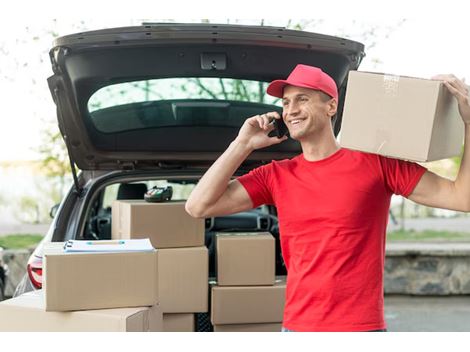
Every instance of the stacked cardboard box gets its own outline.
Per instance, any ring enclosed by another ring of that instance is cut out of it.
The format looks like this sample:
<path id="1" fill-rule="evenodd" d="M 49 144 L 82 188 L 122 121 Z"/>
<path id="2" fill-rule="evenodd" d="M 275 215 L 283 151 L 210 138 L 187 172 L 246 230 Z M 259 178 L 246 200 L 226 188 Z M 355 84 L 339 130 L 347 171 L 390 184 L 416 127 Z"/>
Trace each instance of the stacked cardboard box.
<path id="1" fill-rule="evenodd" d="M 89 310 L 61 312 L 53 312 L 45 310 L 45 306 L 43 290 L 29 292 L 15 298 L 0 302 L 0 331 L 22 332 L 41 332 L 45 331 L 60 332 L 99 332 L 107 331 L 116 332 L 150 332 L 163 331 L 163 326 L 162 313 L 158 305 L 147 307 Z"/>
<path id="2" fill-rule="evenodd" d="M 457 101 L 441 81 L 375 73 L 351 71 L 349 75 L 342 122 L 340 143 L 344 147 L 391 157 L 421 162 L 431 161 L 460 155 L 462 149 L 464 128 L 463 123 L 458 111 Z"/>
<path id="3" fill-rule="evenodd" d="M 153 246 L 157 248 L 158 286 L 159 303 L 166 321 L 166 329 L 194 331 L 194 313 L 208 312 L 208 251 L 204 244 L 205 228 L 204 219 L 195 219 L 188 215 L 184 207 L 184 202 L 175 201 L 160 203 L 150 203 L 138 200 L 114 201 L 112 208 L 112 239 L 128 239 L 149 238 Z M 177 320 L 184 322 L 175 326 L 172 322 Z M 185 314 L 177 316 L 171 314 Z"/>
<path id="4" fill-rule="evenodd" d="M 275 279 L 275 241 L 272 235 L 268 233 L 222 233 L 216 235 L 216 261 L 217 281 L 210 283 L 211 289 L 211 320 L 215 332 L 244 331 L 280 331 L 285 299 L 285 281 L 281 278 Z"/>
<path id="5" fill-rule="evenodd" d="M 157 254 L 156 250 L 143 252 L 96 252 L 67 253 L 63 251 L 64 243 L 52 243 L 44 248 L 44 263 L 43 290 L 32 292 L 0 303 L 0 330 L 15 331 L 162 331 L 162 312 L 158 304 L 157 275 Z"/>

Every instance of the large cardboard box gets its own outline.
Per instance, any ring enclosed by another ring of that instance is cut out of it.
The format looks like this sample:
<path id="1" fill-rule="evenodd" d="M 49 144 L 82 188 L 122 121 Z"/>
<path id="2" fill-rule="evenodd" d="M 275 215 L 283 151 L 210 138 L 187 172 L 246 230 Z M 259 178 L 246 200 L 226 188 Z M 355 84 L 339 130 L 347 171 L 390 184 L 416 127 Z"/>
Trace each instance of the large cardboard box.
<path id="1" fill-rule="evenodd" d="M 50 311 L 63 311 L 95 309 L 149 306 L 158 303 L 157 251 L 146 252 L 104 253 L 64 253 L 62 249 L 64 243 L 53 243 L 45 247 L 44 256 L 44 279 L 43 286 L 45 294 L 45 310 Z"/>
<path id="2" fill-rule="evenodd" d="M 431 161 L 460 155 L 463 142 L 464 128 L 462 120 L 459 114 L 456 100 L 445 86 L 440 81 L 374 73 L 350 71 L 344 107 L 340 143 L 343 147 L 403 159 L 421 162 Z"/>
<path id="3" fill-rule="evenodd" d="M 158 250 L 158 290 L 159 302 L 162 309 L 163 313 L 199 313 L 208 311 L 208 251 L 206 247 L 192 247 L 188 248 L 182 248 L 162 249 Z"/>
<path id="4" fill-rule="evenodd" d="M 0 331 L 42 332 L 46 331 L 57 332 L 74 332 L 78 331 L 87 332 L 103 331 L 116 332 L 128 331 L 132 332 L 163 331 L 162 313 L 158 305 L 150 307 L 125 308 L 81 311 L 71 312 L 46 312 L 44 302 L 43 292 L 40 290 L 26 293 L 18 297 L 7 300 L 0 303 Z"/>
<path id="5" fill-rule="evenodd" d="M 149 203 L 142 200 L 118 200 L 113 203 L 112 208 L 112 239 L 134 239 L 149 238 L 153 246 L 158 249 L 163 248 L 196 247 L 204 245 L 205 227 L 204 219 L 197 219 L 190 216 L 185 210 L 185 203 L 180 201 L 176 201 L 160 203 Z"/>
<path id="6" fill-rule="evenodd" d="M 214 332 L 281 332 L 282 327 L 282 323 L 266 323 L 262 324 L 236 324 L 218 325 L 214 325 Z"/>
<path id="7" fill-rule="evenodd" d="M 283 313 L 285 301 L 285 279 L 278 279 L 273 286 L 218 286 L 214 283 L 211 283 L 211 321 L 213 325 L 237 324 L 258 323 L 280 323 L 283 319 Z"/>
<path id="8" fill-rule="evenodd" d="M 163 332 L 195 332 L 195 314 L 190 313 L 182 314 L 181 313 L 175 314 L 169 314 L 165 313 L 163 316 Z"/>
<path id="9" fill-rule="evenodd" d="M 275 280 L 275 238 L 269 233 L 218 233 L 216 236 L 216 260 L 217 282 L 219 286 L 235 286 L 258 285 L 273 285 Z"/>

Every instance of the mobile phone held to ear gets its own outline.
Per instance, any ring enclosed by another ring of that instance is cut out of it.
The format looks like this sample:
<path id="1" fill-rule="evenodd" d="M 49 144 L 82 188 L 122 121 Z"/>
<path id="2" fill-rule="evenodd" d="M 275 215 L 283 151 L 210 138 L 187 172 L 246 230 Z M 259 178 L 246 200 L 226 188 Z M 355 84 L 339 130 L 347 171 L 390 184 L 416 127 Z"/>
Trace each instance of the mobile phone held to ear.
<path id="1" fill-rule="evenodd" d="M 286 135 L 288 135 L 288 129 L 282 118 L 280 119 L 275 119 L 271 122 L 274 126 L 274 130 L 271 131 L 268 135 L 269 137 L 273 137 L 275 136 L 279 138 L 281 138 Z"/>

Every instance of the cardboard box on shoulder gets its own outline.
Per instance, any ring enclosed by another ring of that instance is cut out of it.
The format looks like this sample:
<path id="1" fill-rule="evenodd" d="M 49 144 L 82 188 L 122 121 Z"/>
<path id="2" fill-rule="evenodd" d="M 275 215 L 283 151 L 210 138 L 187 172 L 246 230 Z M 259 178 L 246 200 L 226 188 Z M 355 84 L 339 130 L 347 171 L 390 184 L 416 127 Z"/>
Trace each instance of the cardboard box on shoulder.
<path id="1" fill-rule="evenodd" d="M 278 277 L 273 286 L 219 286 L 213 282 L 211 284 L 211 321 L 213 325 L 239 324 L 258 323 L 278 323 L 282 321 L 285 301 L 285 291 L 286 285 L 285 278 Z"/>
<path id="2" fill-rule="evenodd" d="M 162 313 L 160 307 L 156 305 L 149 307 L 125 308 L 94 310 L 77 311 L 73 312 L 46 312 L 42 290 L 39 290 L 26 293 L 20 296 L 1 302 L 0 303 L 0 331 L 19 332 L 100 332 L 108 331 L 111 332 L 150 332 L 163 331 Z"/>
<path id="3" fill-rule="evenodd" d="M 375 73 L 350 71 L 349 75 L 342 121 L 340 144 L 347 148 L 402 159 L 420 162 L 432 161 L 460 155 L 463 143 L 464 129 L 463 123 L 458 111 L 457 101 L 441 81 Z"/>
<path id="4" fill-rule="evenodd" d="M 158 279 L 159 303 L 164 313 L 199 313 L 208 311 L 208 249 L 205 247 L 190 247 L 186 248 L 167 248 L 158 250 Z"/>
<path id="5" fill-rule="evenodd" d="M 214 325 L 214 332 L 281 332 L 282 327 L 282 323 L 262 323 L 258 324 L 236 324 L 218 325 Z"/>
<path id="6" fill-rule="evenodd" d="M 191 313 L 179 313 L 175 314 L 171 313 L 164 313 L 163 316 L 163 332 L 195 332 L 195 314 Z"/>
<path id="7" fill-rule="evenodd" d="M 260 285 L 273 285 L 275 280 L 275 238 L 269 233 L 216 233 L 216 260 L 217 282 L 219 286 L 237 286 Z"/>
<path id="8" fill-rule="evenodd" d="M 112 308 L 151 306 L 158 303 L 157 251 L 137 252 L 98 252 L 64 253 L 63 248 L 63 243 L 51 243 L 44 248 L 44 278 L 43 287 L 45 294 L 45 310 L 50 311 L 65 311 Z"/>
<path id="9" fill-rule="evenodd" d="M 112 239 L 132 239 L 149 238 L 153 246 L 158 249 L 163 248 L 198 247 L 204 245 L 205 227 L 205 223 L 204 219 L 197 219 L 190 216 L 185 210 L 185 202 L 179 201 L 174 201 L 158 203 L 150 203 L 143 200 L 116 200 L 112 206 Z"/>

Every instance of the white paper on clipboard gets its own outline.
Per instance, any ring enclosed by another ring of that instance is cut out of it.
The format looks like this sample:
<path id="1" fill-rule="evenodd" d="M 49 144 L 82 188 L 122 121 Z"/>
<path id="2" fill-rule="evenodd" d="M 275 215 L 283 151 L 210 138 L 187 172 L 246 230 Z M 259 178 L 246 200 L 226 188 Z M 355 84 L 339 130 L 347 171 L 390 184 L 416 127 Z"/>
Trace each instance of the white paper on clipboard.
<path id="1" fill-rule="evenodd" d="M 87 240 L 69 240 L 64 243 L 64 252 L 118 252 L 141 251 L 153 251 L 154 249 L 149 239 L 147 238 L 145 239 L 114 240 L 95 240 L 91 241 Z"/>

